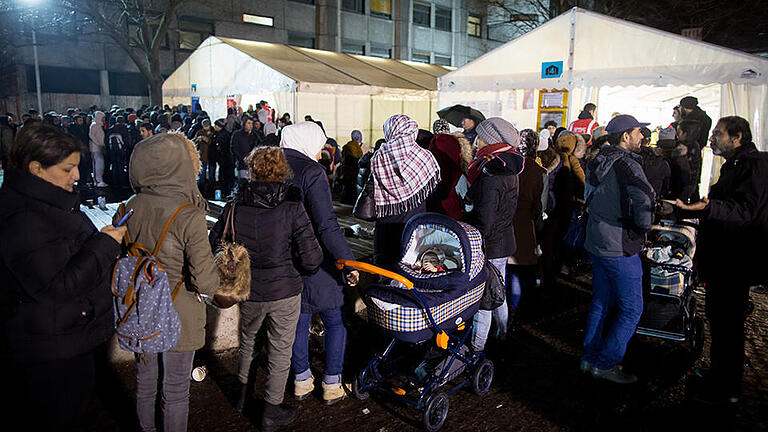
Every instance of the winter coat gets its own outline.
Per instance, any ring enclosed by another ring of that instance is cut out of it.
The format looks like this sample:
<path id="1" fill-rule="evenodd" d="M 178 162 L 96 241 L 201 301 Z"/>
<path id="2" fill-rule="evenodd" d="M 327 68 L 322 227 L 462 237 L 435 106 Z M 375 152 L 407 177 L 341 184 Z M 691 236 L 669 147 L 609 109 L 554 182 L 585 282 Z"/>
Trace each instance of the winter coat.
<path id="1" fill-rule="evenodd" d="M 741 146 L 729 157 L 721 168 L 719 180 L 711 188 L 709 194 L 709 206 L 697 216 L 701 218 L 697 243 L 696 259 L 702 280 L 709 281 L 724 276 L 751 284 L 765 284 L 768 280 L 768 274 L 765 270 L 765 246 L 768 242 L 768 185 L 765 181 L 768 176 L 768 153 L 759 152 L 754 144 L 748 143 Z"/>
<path id="2" fill-rule="evenodd" d="M 476 227 L 480 232 L 484 240 L 486 257 L 490 259 L 508 257 L 513 255 L 517 250 L 513 221 L 516 210 L 519 191 L 519 182 L 518 175 L 524 167 L 524 160 L 519 154 L 509 153 L 502 153 L 486 164 L 479 178 L 472 183 L 468 190 L 467 195 L 473 206 L 472 211 L 465 216 L 465 220 Z"/>
<path id="3" fill-rule="evenodd" d="M 344 237 L 333 208 L 331 192 L 325 171 L 320 164 L 294 149 L 286 148 L 284 152 L 293 175 L 289 182 L 300 190 L 302 200 L 324 255 L 323 263 L 317 273 L 303 277 L 304 287 L 302 294 L 302 313 L 312 313 L 324 310 L 339 308 L 343 305 L 342 275 L 335 265 L 336 259 L 355 259 Z"/>
<path id="4" fill-rule="evenodd" d="M 456 220 L 462 220 L 464 209 L 463 201 L 456 191 L 456 186 L 460 179 L 466 172 L 468 165 L 471 161 L 471 148 L 468 140 L 460 133 L 452 134 L 438 134 L 433 137 L 428 146 L 440 167 L 440 182 L 435 191 L 427 198 L 427 211 L 445 214 Z"/>
<path id="5" fill-rule="evenodd" d="M 10 149 L 13 143 L 14 139 L 14 134 L 13 130 L 7 123 L 7 118 L 6 120 L 6 124 L 0 124 L 0 163 L 3 163 L 3 168 L 7 168 L 6 166 Z"/>
<path id="6" fill-rule="evenodd" d="M 216 160 L 215 153 L 216 148 L 213 144 L 214 129 L 211 126 L 207 132 L 202 128 L 197 132 L 193 141 L 196 145 L 201 162 L 211 162 Z"/>
<path id="7" fill-rule="evenodd" d="M 231 143 L 231 150 L 235 160 L 237 170 L 244 170 L 248 169 L 245 160 L 246 157 L 256 145 L 257 138 L 254 133 L 247 133 L 244 129 L 240 129 L 232 134 Z"/>
<path id="8" fill-rule="evenodd" d="M 361 146 L 357 141 L 351 140 L 342 148 L 342 164 L 340 168 L 339 180 L 342 186 L 340 201 L 345 204 L 354 204 L 358 195 L 358 184 L 357 182 L 359 170 L 359 161 L 363 154 Z"/>
<path id="9" fill-rule="evenodd" d="M 646 178 L 653 188 L 656 197 L 661 197 L 666 196 L 668 191 L 671 177 L 671 168 L 667 161 L 663 158 L 659 149 L 648 146 L 643 146 L 640 150 L 640 154 L 642 158 L 642 165 Z"/>
<path id="10" fill-rule="evenodd" d="M 541 219 L 542 209 L 542 195 L 547 171 L 530 158 L 526 158 L 524 169 L 519 175 L 519 191 L 516 208 L 513 219 L 514 232 L 517 249 L 513 256 L 516 265 L 535 265 L 539 261 L 536 254 L 537 242 L 535 225 Z"/>
<path id="11" fill-rule="evenodd" d="M 558 152 L 563 166 L 556 172 L 551 192 L 555 197 L 555 202 L 553 214 L 555 218 L 560 219 L 560 226 L 567 225 L 572 216 L 572 212 L 580 206 L 579 199 L 583 197 L 585 180 L 585 175 L 578 158 L 573 153 L 576 147 L 578 141 L 574 134 L 561 134 L 557 140 Z"/>
<path id="12" fill-rule="evenodd" d="M 251 268 L 250 301 L 266 302 L 279 300 L 299 295 L 303 289 L 302 274 L 307 275 L 315 273 L 323 261 L 323 253 L 316 239 L 309 219 L 301 201 L 300 191 L 284 183 L 272 183 L 248 182 L 239 189 L 234 200 L 235 205 L 234 228 L 236 242 L 245 246 L 249 253 Z M 213 252 L 217 249 L 221 239 L 227 217 L 232 208 L 231 202 L 225 206 L 221 216 L 210 232 L 209 239 Z"/>
<path id="13" fill-rule="evenodd" d="M 589 214 L 585 245 L 586 250 L 594 255 L 611 257 L 636 255 L 642 248 L 645 240 L 645 233 L 650 229 L 653 218 L 654 194 L 653 189 L 648 182 L 642 169 L 642 157 L 619 146 L 608 145 L 603 147 L 597 157 L 588 163 L 588 190 L 587 194 L 591 196 L 588 208 Z"/>
<path id="14" fill-rule="evenodd" d="M 364 185 L 370 175 L 371 169 L 371 160 L 373 156 L 374 152 L 370 151 L 362 156 L 358 162 L 359 170 L 358 178 L 358 182 L 361 186 L 365 186 Z"/>
<path id="15" fill-rule="evenodd" d="M 127 226 L 131 241 L 139 242 L 152 251 L 166 221 L 177 208 L 186 203 L 195 204 L 180 211 L 162 244 L 158 257 L 167 272 L 170 286 L 174 288 L 180 280 L 184 280 L 174 304 L 181 320 L 182 329 L 178 344 L 170 351 L 179 352 L 193 351 L 203 347 L 205 339 L 206 309 L 205 304 L 197 300 L 197 293 L 213 296 L 219 287 L 219 280 L 208 239 L 206 221 L 207 203 L 200 194 L 196 184 L 197 175 L 200 165 L 196 150 L 190 141 L 167 134 L 158 134 L 143 140 L 135 148 L 130 163 L 130 183 L 136 193 L 126 203 L 127 209 L 134 209 L 134 216 L 128 219 Z M 116 214 L 113 221 L 120 218 Z"/>
<path id="16" fill-rule="evenodd" d="M 74 121 L 68 126 L 68 133 L 76 137 L 83 145 L 85 149 L 89 143 L 89 130 L 85 123 L 81 125 L 76 124 Z"/>
<path id="17" fill-rule="evenodd" d="M 94 118 L 89 130 L 89 150 L 93 153 L 103 152 L 105 144 L 105 132 L 103 127 L 105 115 L 102 111 L 96 111 L 94 114 Z"/>
<path id="18" fill-rule="evenodd" d="M 698 143 L 698 147 L 699 151 L 707 145 L 709 138 L 709 134 L 712 129 L 712 119 L 700 107 L 696 106 L 691 112 L 682 119 L 687 120 L 693 120 L 699 122 L 700 128 L 698 137 L 695 137 L 695 142 Z"/>
<path id="19" fill-rule="evenodd" d="M 40 362 L 71 358 L 91 351 L 110 338 L 113 333 L 112 295 L 109 287 L 113 265 L 120 252 L 120 245 L 108 235 L 98 232 L 91 221 L 79 209 L 79 197 L 77 193 L 69 192 L 31 174 L 10 169 L 5 171 L 4 183 L 0 189 L 0 285 L 0 352 L 0 358 L 8 354 L 17 362 Z"/>
<path id="20" fill-rule="evenodd" d="M 685 202 L 693 196 L 698 182 L 694 179 L 689 160 L 687 156 L 688 151 L 685 145 L 678 143 L 674 140 L 660 140 L 657 144 L 660 153 L 668 163 L 670 168 L 670 176 L 669 187 L 666 193 L 661 195 L 663 198 L 672 199 L 680 199 Z"/>

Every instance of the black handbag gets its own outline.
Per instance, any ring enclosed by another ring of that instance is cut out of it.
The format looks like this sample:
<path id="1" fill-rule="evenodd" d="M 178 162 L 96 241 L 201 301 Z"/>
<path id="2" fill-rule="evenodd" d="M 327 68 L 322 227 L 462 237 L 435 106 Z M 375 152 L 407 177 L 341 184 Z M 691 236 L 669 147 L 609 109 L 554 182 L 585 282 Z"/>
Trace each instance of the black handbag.
<path id="1" fill-rule="evenodd" d="M 587 223 L 589 215 L 588 214 L 587 209 L 594 193 L 594 192 L 588 196 L 582 208 L 574 211 L 566 233 L 563 240 L 566 245 L 574 249 L 583 249 L 586 238 Z"/>
<path id="2" fill-rule="evenodd" d="M 375 206 L 374 187 L 373 173 L 370 173 L 361 192 L 357 199 L 352 212 L 356 218 L 366 221 L 374 221 L 376 218 Z"/>
<path id="3" fill-rule="evenodd" d="M 480 309 L 485 310 L 492 310 L 502 305 L 505 301 L 506 291 L 502 276 L 497 268 L 492 264 L 486 260 L 485 266 L 487 275 L 485 288 L 480 303 Z"/>

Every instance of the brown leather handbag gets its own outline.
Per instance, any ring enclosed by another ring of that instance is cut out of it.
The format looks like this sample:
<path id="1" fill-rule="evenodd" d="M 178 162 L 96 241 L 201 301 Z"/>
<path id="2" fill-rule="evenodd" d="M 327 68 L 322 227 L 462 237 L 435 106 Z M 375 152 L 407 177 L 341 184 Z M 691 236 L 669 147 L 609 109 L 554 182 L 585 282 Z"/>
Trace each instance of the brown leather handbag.
<path id="1" fill-rule="evenodd" d="M 250 292 L 251 275 L 250 258 L 247 250 L 243 245 L 236 243 L 234 224 L 235 206 L 234 201 L 226 215 L 226 220 L 219 247 L 215 255 L 215 261 L 220 279 L 220 286 L 214 297 L 214 306 L 225 309 L 248 299 Z M 226 240 L 229 233 L 230 240 Z"/>

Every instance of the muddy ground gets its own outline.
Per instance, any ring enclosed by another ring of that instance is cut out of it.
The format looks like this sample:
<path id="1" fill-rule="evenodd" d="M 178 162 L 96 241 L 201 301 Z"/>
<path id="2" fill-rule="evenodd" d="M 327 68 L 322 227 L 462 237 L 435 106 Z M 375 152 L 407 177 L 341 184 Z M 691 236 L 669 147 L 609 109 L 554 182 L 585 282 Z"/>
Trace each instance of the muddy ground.
<path id="1" fill-rule="evenodd" d="M 490 344 L 487 350 L 496 367 L 496 376 L 491 391 L 481 398 L 465 388 L 452 396 L 444 431 L 505 431 L 614 430 L 618 431 L 705 430 L 768 430 L 768 290 L 753 290 L 754 311 L 747 321 L 747 364 L 744 379 L 744 399 L 738 407 L 729 409 L 693 404 L 686 392 L 686 379 L 693 367 L 707 364 L 708 335 L 703 356 L 692 361 L 687 344 L 636 335 L 629 344 L 624 367 L 639 376 L 639 382 L 628 387 L 600 382 L 579 374 L 578 366 L 584 323 L 590 299 L 589 278 L 583 276 L 560 280 L 555 288 L 524 299 L 520 324 L 508 340 Z M 207 366 L 210 374 L 202 383 L 192 382 L 189 422 L 189 430 L 202 432 L 258 430 L 260 405 L 258 399 L 263 392 L 265 369 L 262 357 L 256 381 L 255 397 L 243 416 L 233 408 L 238 386 L 236 378 L 236 349 L 213 353 L 200 353 L 196 362 Z M 346 399 L 331 407 L 322 406 L 319 394 L 301 402 L 285 399 L 301 411 L 297 421 L 285 430 L 318 432 L 334 430 L 400 432 L 421 430 L 421 416 L 416 410 L 375 395 L 366 401 Z M 109 366 L 100 376 L 98 394 L 92 406 L 88 427 L 89 431 L 129 431 L 137 429 L 133 407 L 134 365 Z M 345 372 L 347 380 L 371 358 L 371 351 L 387 343 L 360 318 L 350 314 Z M 311 343 L 315 376 L 322 376 L 321 338 L 313 337 Z"/>

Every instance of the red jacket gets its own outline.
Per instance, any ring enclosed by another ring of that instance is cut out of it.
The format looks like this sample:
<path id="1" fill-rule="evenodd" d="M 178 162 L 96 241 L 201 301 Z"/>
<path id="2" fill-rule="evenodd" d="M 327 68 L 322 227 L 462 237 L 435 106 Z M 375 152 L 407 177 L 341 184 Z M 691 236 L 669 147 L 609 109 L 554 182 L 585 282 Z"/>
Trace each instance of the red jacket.
<path id="1" fill-rule="evenodd" d="M 583 134 L 591 134 L 594 129 L 598 127 L 597 121 L 592 119 L 581 119 L 573 122 L 568 126 L 568 130 L 574 133 Z"/>

